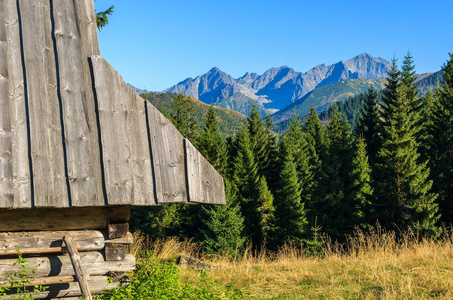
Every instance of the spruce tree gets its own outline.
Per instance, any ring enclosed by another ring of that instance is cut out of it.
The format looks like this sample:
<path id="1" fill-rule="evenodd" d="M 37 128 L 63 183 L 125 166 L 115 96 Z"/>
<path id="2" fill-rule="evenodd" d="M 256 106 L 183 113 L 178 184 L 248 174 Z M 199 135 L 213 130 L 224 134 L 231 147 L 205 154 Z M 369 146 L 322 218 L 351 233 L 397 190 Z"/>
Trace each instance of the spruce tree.
<path id="1" fill-rule="evenodd" d="M 355 156 L 352 162 L 351 181 L 352 179 L 351 185 L 348 191 L 348 196 L 352 198 L 350 200 L 353 206 L 355 222 L 355 226 L 362 229 L 366 228 L 369 221 L 372 200 L 373 190 L 370 184 L 371 180 L 371 169 L 368 160 L 365 141 L 362 136 L 357 139 Z"/>
<path id="2" fill-rule="evenodd" d="M 259 210 L 260 205 L 259 200 L 259 185 L 260 177 L 258 174 L 258 169 L 252 149 L 248 132 L 246 129 L 242 129 L 236 136 L 236 156 L 234 157 L 233 180 L 238 189 L 238 202 L 241 208 L 241 212 L 244 218 L 244 223 L 246 236 L 251 239 L 254 245 L 258 246 L 262 244 L 264 238 L 262 233 L 261 222 L 261 216 Z"/>
<path id="3" fill-rule="evenodd" d="M 198 133 L 198 125 L 195 119 L 195 106 L 194 102 L 187 97 L 181 94 L 177 94 L 172 101 L 172 105 L 174 112 L 170 114 L 170 119 L 178 130 L 179 130 L 184 137 L 189 139 L 193 143 L 195 144 Z"/>
<path id="4" fill-rule="evenodd" d="M 299 243 L 306 231 L 307 221 L 304 205 L 301 201 L 301 192 L 294 160 L 288 148 L 288 139 L 285 135 L 282 139 L 280 147 L 281 166 L 279 186 L 274 202 L 275 210 L 272 225 L 272 242 L 271 247 L 277 247 L 282 245 L 288 241 L 295 243 Z"/>
<path id="5" fill-rule="evenodd" d="M 430 192 L 432 181 L 428 180 L 429 170 L 425 163 L 420 163 L 416 136 L 419 130 L 417 126 L 419 119 L 419 108 L 414 90 L 412 85 L 414 73 L 411 59 L 409 54 L 403 62 L 403 75 L 398 71 L 394 59 L 384 94 L 383 101 L 382 137 L 383 135 L 382 147 L 378 155 L 377 173 L 379 177 L 376 182 L 374 209 L 377 218 L 382 226 L 388 229 L 395 229 L 404 230 L 411 228 L 419 230 L 424 234 L 437 235 L 439 231 L 435 224 L 438 218 L 438 208 L 435 200 L 437 195 Z"/>
<path id="6" fill-rule="evenodd" d="M 305 138 L 305 133 L 303 132 L 302 123 L 297 115 L 293 115 L 291 120 L 289 129 L 286 134 L 288 138 L 287 142 L 288 144 L 288 150 L 294 159 L 294 162 L 296 166 L 296 170 L 301 190 L 301 201 L 307 206 L 311 198 L 314 174 L 313 173 L 314 170 L 311 168 L 309 159 L 310 157 L 309 146 Z"/>
<path id="7" fill-rule="evenodd" d="M 336 108 L 327 129 L 326 140 L 326 146 L 321 155 L 321 165 L 310 211 L 310 220 L 313 225 L 314 221 L 317 217 L 318 223 L 329 236 L 335 240 L 344 241 L 346 234 L 351 234 L 357 224 L 356 211 L 357 205 L 353 196 L 351 197 L 350 192 L 353 154 L 351 129 L 346 120 L 341 118 L 340 114 Z"/>
<path id="8" fill-rule="evenodd" d="M 364 104 L 361 115 L 359 119 L 355 129 L 355 133 L 356 137 L 361 137 L 364 139 L 364 143 L 368 146 L 366 148 L 370 163 L 371 167 L 375 165 L 377 154 L 381 146 L 380 129 L 380 114 L 378 105 L 377 92 L 374 88 L 371 87 L 366 94 Z"/>
<path id="9" fill-rule="evenodd" d="M 430 117 L 431 115 L 430 123 L 427 127 L 429 147 L 429 162 L 432 172 L 431 177 L 434 181 L 433 190 L 439 194 L 438 201 L 442 217 L 441 221 L 446 224 L 451 224 L 453 219 L 453 54 L 449 53 L 449 60 L 443 67 L 443 78 L 439 86 L 435 91 L 435 101 L 432 107 Z"/>
<path id="10" fill-rule="evenodd" d="M 243 235 L 244 225 L 244 219 L 241 214 L 240 207 L 237 203 L 236 198 L 236 190 L 233 183 L 232 183 L 225 179 L 226 189 L 225 187 L 227 201 L 226 205 L 218 205 L 206 207 L 203 207 L 204 214 L 202 219 L 203 221 L 203 227 L 202 232 L 204 236 L 203 241 L 203 248 L 206 253 L 217 254 L 224 256 L 230 256 L 234 257 L 241 253 L 243 249 L 245 238 Z"/>
<path id="11" fill-rule="evenodd" d="M 304 125 L 305 138 L 307 142 L 309 154 L 309 163 L 316 176 L 316 170 L 320 164 L 320 156 L 324 149 L 324 130 L 322 126 L 319 117 L 313 105 Z"/>
<path id="12" fill-rule="evenodd" d="M 217 117 L 214 109 L 212 105 L 208 109 L 206 116 L 206 120 L 205 125 L 199 137 L 197 144 L 200 152 L 216 169 L 220 174 L 225 175 L 226 161 L 227 159 L 226 146 L 221 134 L 218 124 Z"/>
<path id="13" fill-rule="evenodd" d="M 267 131 L 264 123 L 262 119 L 256 103 L 254 103 L 251 108 L 251 112 L 247 119 L 247 127 L 253 153 L 257 162 L 258 169 L 258 173 L 261 177 L 266 174 L 266 168 L 268 167 L 269 161 L 268 162 L 269 149 L 267 145 L 268 139 Z"/>
<path id="14" fill-rule="evenodd" d="M 266 151 L 268 156 L 266 165 L 264 171 L 264 176 L 266 179 L 269 188 L 274 195 L 276 191 L 278 184 L 279 165 L 278 160 L 278 136 L 274 133 L 270 129 L 273 124 L 272 116 L 268 113 L 266 114 L 265 123 L 267 140 L 266 143 L 267 150 Z"/>

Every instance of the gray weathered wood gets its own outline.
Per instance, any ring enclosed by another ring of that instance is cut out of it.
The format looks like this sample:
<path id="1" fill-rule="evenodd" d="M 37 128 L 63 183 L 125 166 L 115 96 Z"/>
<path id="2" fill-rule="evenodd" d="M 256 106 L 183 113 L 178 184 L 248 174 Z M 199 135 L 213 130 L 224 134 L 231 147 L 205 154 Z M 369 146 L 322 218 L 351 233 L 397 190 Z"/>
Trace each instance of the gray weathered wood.
<path id="1" fill-rule="evenodd" d="M 125 237 L 129 232 L 129 223 L 125 222 L 117 223 L 110 223 L 110 220 L 107 228 L 108 238 L 111 239 L 115 239 Z"/>
<path id="2" fill-rule="evenodd" d="M 11 125 L 11 137 L 12 141 L 11 152 L 11 167 L 13 186 L 13 192 L 14 196 L 13 203 L 5 203 L 3 199 L 0 199 L 0 207 L 14 207 L 18 208 L 31 207 L 32 202 L 31 197 L 30 165 L 28 151 L 28 138 L 26 104 L 24 85 L 24 80 L 22 56 L 21 51 L 21 40 L 17 4 L 17 0 L 2 0 L 4 12 L 5 28 L 5 35 L 7 42 L 6 58 L 8 78 L 8 97 L 6 98 L 9 103 L 9 113 Z"/>
<path id="3" fill-rule="evenodd" d="M 128 203 L 132 202 L 133 192 L 133 186 L 131 167 L 131 154 L 128 145 L 129 141 L 127 127 L 127 104 L 126 100 L 122 95 L 122 91 L 120 88 L 120 82 L 115 74 L 105 65 L 107 63 L 99 56 L 91 57 L 94 75 L 96 95 L 98 102 L 99 119 L 101 128 L 101 135 L 106 193 L 109 204 L 115 204 Z"/>
<path id="4" fill-rule="evenodd" d="M 33 163 L 34 197 L 34 204 L 38 207 L 65 207 L 69 206 L 65 169 L 59 101 L 57 90 L 55 51 L 52 38 L 52 26 L 49 2 L 44 0 L 19 0 L 21 16 L 21 21 L 23 37 L 23 48 L 25 64 L 30 123 L 31 154 Z"/>
<path id="5" fill-rule="evenodd" d="M 80 257 L 76 248 L 73 238 L 69 235 L 64 237 L 64 242 L 68 251 L 70 259 L 72 263 L 75 273 L 81 292 L 85 299 L 92 300 L 92 296 L 90 290 L 88 286 L 87 276 L 81 264 Z"/>
<path id="6" fill-rule="evenodd" d="M 12 152 L 12 133 L 10 115 L 10 107 L 8 74 L 7 51 L 8 53 L 5 23 L 4 0 L 0 1 L 0 207 L 12 207 L 14 203 L 14 197 L 11 160 Z"/>
<path id="7" fill-rule="evenodd" d="M 151 158 L 149 150 L 144 102 L 124 81 L 118 73 L 100 56 L 93 56 L 91 60 L 93 68 L 100 123 L 106 191 L 109 204 L 154 204 L 153 184 L 152 179 Z"/>
<path id="8" fill-rule="evenodd" d="M 218 204 L 226 204 L 224 183 L 223 179 L 215 169 L 198 151 L 191 143 L 188 139 L 185 139 L 186 158 L 188 182 L 189 198 L 190 202 Z"/>
<path id="9" fill-rule="evenodd" d="M 105 244 L 122 244 L 129 245 L 133 243 L 133 235 L 129 232 L 123 237 L 111 239 L 107 239 L 105 240 Z"/>
<path id="10" fill-rule="evenodd" d="M 77 21 L 77 25 L 80 35 L 81 49 L 82 65 L 80 67 L 83 71 L 83 78 L 84 88 L 81 100 L 85 109 L 86 116 L 89 126 L 91 141 L 91 162 L 93 174 L 95 178 L 96 200 L 96 204 L 105 203 L 103 190 L 103 186 L 100 149 L 99 144 L 99 130 L 97 120 L 92 78 L 91 69 L 89 59 L 92 55 L 100 55 L 99 50 L 94 2 L 91 0 L 78 0 L 73 2 Z M 72 205 L 78 206 L 77 202 Z"/>
<path id="11" fill-rule="evenodd" d="M 19 254 L 16 250 L 0 250 L 0 256 L 7 256 L 9 257 L 14 256 L 25 255 L 23 256 L 30 255 L 44 255 L 60 253 L 67 251 L 66 247 L 43 247 L 41 248 L 29 248 L 21 249 Z M 76 249 L 78 250 L 82 247 L 76 245 Z"/>
<path id="12" fill-rule="evenodd" d="M 21 253 L 30 248 L 60 248 L 64 246 L 63 241 L 64 236 L 68 235 L 72 236 L 79 251 L 88 251 L 103 250 L 105 242 L 103 233 L 99 231 L 38 231 L 36 232 L 0 232 L 0 256 L 5 250 L 15 251 L 16 247 L 20 248 Z"/>
<path id="13" fill-rule="evenodd" d="M 24 286 L 43 285 L 58 284 L 65 283 L 74 282 L 77 280 L 75 276 L 56 276 L 52 277 L 42 278 L 31 279 L 28 283 L 24 283 Z M 3 285 L 10 286 L 9 281 L 0 281 L 0 286 Z"/>
<path id="14" fill-rule="evenodd" d="M 147 102 L 148 120 L 150 131 L 150 137 L 154 170 L 157 202 L 161 204 L 187 201 L 186 182 L 185 170 L 183 137 L 171 122 L 166 118 L 151 104 Z"/>
<path id="15" fill-rule="evenodd" d="M 8 210 L 0 209 L 0 227 L 2 231 L 16 231 L 39 230 L 47 231 L 66 230 L 100 229 L 104 230 L 107 228 L 108 220 L 112 220 L 128 222 L 130 217 L 130 207 L 125 206 L 113 207 L 72 208 L 55 209 L 45 208 L 23 209 Z"/>
<path id="16" fill-rule="evenodd" d="M 104 259 L 102 252 L 79 252 L 82 266 L 87 274 L 92 275 L 104 275 L 110 272 L 132 272 L 135 268 L 135 258 L 128 253 L 123 261 L 113 261 L 109 262 Z M 60 276 L 75 275 L 69 256 L 66 253 L 61 255 L 49 255 L 41 257 L 28 257 L 27 259 L 29 267 L 35 269 L 35 278 L 39 278 L 51 276 Z M 16 260 L 16 258 L 9 258 L 7 259 L 0 259 L 0 278 L 5 278 L 6 274 L 17 271 L 17 266 L 13 266 L 13 264 Z"/>
<path id="17" fill-rule="evenodd" d="M 71 283 L 66 283 L 49 285 L 48 289 L 42 292 L 38 292 L 37 294 L 29 294 L 35 299 L 47 299 L 51 297 L 58 298 L 81 296 L 81 292 L 76 282 Z M 109 290 L 114 288 L 118 286 L 118 283 L 109 283 L 107 276 L 96 276 L 89 279 L 88 282 L 88 286 L 90 290 L 95 294 L 102 293 L 105 289 Z M 11 297 L 3 297 L 6 299 L 15 299 L 17 298 Z"/>
<path id="18" fill-rule="evenodd" d="M 126 248 L 124 245 L 118 244 L 106 244 L 105 247 L 105 260 L 108 261 L 123 261 L 126 256 Z"/>
<path id="19" fill-rule="evenodd" d="M 92 149 L 91 143 L 99 144 L 97 140 L 93 140 L 89 128 L 88 113 L 82 100 L 85 96 L 85 92 L 86 86 L 84 80 L 84 72 L 82 59 L 88 59 L 82 57 L 82 49 L 80 32 L 77 23 L 75 9 L 73 1 L 61 0 L 53 0 L 53 17 L 55 25 L 54 35 L 56 42 L 58 57 L 58 66 L 59 86 L 62 104 L 68 174 L 71 196 L 71 205 L 78 206 L 103 205 L 103 198 L 96 198 L 95 180 L 92 165 L 93 159 L 91 151 Z"/>
<path id="20" fill-rule="evenodd" d="M 83 57 L 87 58 L 94 55 L 100 55 L 98 39 L 96 18 L 94 4 L 94 0 L 73 0 L 75 8 L 78 27 L 81 34 L 82 40 L 81 38 Z"/>

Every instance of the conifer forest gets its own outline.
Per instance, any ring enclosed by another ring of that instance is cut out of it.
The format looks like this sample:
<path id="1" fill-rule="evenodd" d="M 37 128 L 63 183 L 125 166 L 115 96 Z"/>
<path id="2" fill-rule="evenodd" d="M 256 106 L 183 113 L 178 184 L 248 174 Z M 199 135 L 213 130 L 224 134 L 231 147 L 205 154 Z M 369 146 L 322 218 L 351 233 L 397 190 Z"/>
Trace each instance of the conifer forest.
<path id="1" fill-rule="evenodd" d="M 180 93 L 172 101 L 173 111 L 167 115 L 184 136 L 188 138 L 222 175 L 226 184 L 227 206 L 219 206 L 179 204 L 147 208 L 134 208 L 132 212 L 132 226 L 156 238 L 189 238 L 201 244 L 204 252 L 233 256 L 247 245 L 258 250 L 264 247 L 273 252 L 288 243 L 316 251 L 317 239 L 322 235 L 340 243 L 359 230 L 365 232 L 377 226 L 397 234 L 411 229 L 421 237 L 439 238 L 443 227 L 451 226 L 453 214 L 453 54 L 449 54 L 449 60 L 443 67 L 443 77 L 434 90 L 422 95 L 418 93 L 414 84 L 416 78 L 415 63 L 408 53 L 401 63 L 393 60 L 385 88 L 381 93 L 371 89 L 361 96 L 363 105 L 348 117 L 345 106 L 335 105 L 319 117 L 313 107 L 307 116 L 293 115 L 286 133 L 278 136 L 272 129 L 273 122 L 270 114 L 263 119 L 254 105 L 245 123 L 234 135 L 224 138 L 221 133 L 214 108 L 208 110 L 204 124 L 196 123 L 193 103 Z"/>

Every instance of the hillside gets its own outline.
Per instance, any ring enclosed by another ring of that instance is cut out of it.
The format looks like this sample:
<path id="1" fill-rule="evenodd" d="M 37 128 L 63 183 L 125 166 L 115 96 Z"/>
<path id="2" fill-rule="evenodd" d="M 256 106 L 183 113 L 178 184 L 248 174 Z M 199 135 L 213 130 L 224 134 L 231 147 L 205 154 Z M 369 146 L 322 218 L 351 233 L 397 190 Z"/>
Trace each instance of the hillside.
<path id="1" fill-rule="evenodd" d="M 272 112 L 283 109 L 297 100 L 305 96 L 316 88 L 347 79 L 373 79 L 385 77 L 390 64 L 385 59 L 373 57 L 369 54 L 363 53 L 353 58 L 330 65 L 320 64 L 304 73 L 298 72 L 287 66 L 269 69 L 261 75 L 254 73 L 247 73 L 243 76 L 236 79 L 217 68 L 213 68 L 205 74 L 194 78 L 189 78 L 165 90 L 164 93 L 180 93 L 195 97 L 205 103 L 217 105 L 236 110 L 244 114 L 250 110 L 251 103 L 257 102 L 262 112 L 268 109 Z"/>
<path id="2" fill-rule="evenodd" d="M 215 110 L 218 117 L 219 125 L 221 132 L 225 136 L 233 135 L 238 129 L 246 120 L 246 116 L 232 110 L 218 107 L 214 107 Z M 145 97 L 162 112 L 166 115 L 174 111 L 171 105 L 171 102 L 175 94 L 154 93 L 150 93 Z M 188 97 L 196 104 L 196 115 L 195 117 L 201 129 L 205 122 L 205 116 L 207 112 L 210 105 L 204 103 L 192 97 Z"/>
<path id="3" fill-rule="evenodd" d="M 307 114 L 312 106 L 312 104 L 319 113 L 325 110 L 337 101 L 343 101 L 353 96 L 366 92 L 370 87 L 374 87 L 378 91 L 383 89 L 385 85 L 385 78 L 379 79 L 350 79 L 334 83 L 320 87 L 298 100 L 284 109 L 274 114 L 273 117 L 275 123 L 290 119 L 294 113 L 303 116 Z"/>

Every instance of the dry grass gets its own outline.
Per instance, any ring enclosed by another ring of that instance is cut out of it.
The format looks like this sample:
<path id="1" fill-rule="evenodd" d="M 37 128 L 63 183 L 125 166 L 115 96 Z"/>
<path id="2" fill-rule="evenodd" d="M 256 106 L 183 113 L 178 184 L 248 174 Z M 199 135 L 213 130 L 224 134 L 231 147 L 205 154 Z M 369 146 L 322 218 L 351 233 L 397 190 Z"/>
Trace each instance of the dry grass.
<path id="1" fill-rule="evenodd" d="M 240 260 L 218 257 L 201 257 L 207 262 L 219 266 L 221 270 L 209 271 L 208 278 L 223 286 L 243 291 L 246 298 L 263 299 L 425 299 L 429 298 L 442 299 L 453 299 L 453 231 L 446 231 L 442 242 L 420 239 L 415 234 L 408 232 L 398 239 L 394 234 L 377 230 L 371 234 L 358 233 L 350 239 L 348 245 L 343 247 L 327 242 L 324 247 L 325 255 L 319 258 L 310 257 L 299 247 L 289 246 L 283 247 L 276 255 L 265 252 L 255 253 L 247 251 Z M 153 249 L 158 256 L 164 259 L 171 258 L 183 253 L 194 256 L 200 255 L 199 247 L 189 241 L 180 243 L 174 239 L 166 242 L 154 242 L 142 240 L 142 249 Z M 200 277 L 198 271 L 180 268 L 183 282 L 199 283 Z"/>

